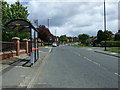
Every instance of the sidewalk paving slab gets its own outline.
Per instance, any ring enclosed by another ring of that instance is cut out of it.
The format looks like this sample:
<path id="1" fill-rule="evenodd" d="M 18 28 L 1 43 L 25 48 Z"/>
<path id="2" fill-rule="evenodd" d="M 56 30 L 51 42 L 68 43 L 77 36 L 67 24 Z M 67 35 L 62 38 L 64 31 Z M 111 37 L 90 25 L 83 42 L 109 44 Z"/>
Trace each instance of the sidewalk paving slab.
<path id="1" fill-rule="evenodd" d="M 29 67 L 25 67 L 25 68 L 26 69 L 22 71 L 24 71 L 28 74 L 25 74 L 24 79 L 23 81 L 22 79 L 22 83 L 21 81 L 17 87 L 18 88 L 23 88 L 27 86 L 36 72 L 37 68 L 40 67 L 41 62 L 42 64 L 42 59 L 43 61 L 45 57 L 50 53 L 49 50 L 50 49 L 52 48 L 48 48 L 48 50 L 45 49 L 45 52 L 43 49 L 41 53 L 40 51 L 40 59 L 38 59 L 38 60 L 33 66 Z M 11 60 L 11 63 L 13 61 L 17 62 L 16 61 L 16 59 L 14 58 L 20 59 L 24 59 L 26 55 L 21 55 L 23 56 L 19 56 L 7 59 L 5 62 L 4 60 L 4 65 L 1 60 L 0 65 L 2 65 L 2 69 L 1 67 L 0 70 L 4 72 L 6 68 L 7 69 L 9 69 L 5 71 L 7 71 L 13 68 L 11 68 L 11 67 L 15 68 L 13 67 L 17 67 L 19 66 L 15 66 L 9 65 L 10 63 L 10 61 L 7 61 L 10 60 Z M 21 68 L 22 67 L 22 68 L 23 70 L 24 68 L 23 69 L 22 65 L 21 67 L 18 67 Z"/>

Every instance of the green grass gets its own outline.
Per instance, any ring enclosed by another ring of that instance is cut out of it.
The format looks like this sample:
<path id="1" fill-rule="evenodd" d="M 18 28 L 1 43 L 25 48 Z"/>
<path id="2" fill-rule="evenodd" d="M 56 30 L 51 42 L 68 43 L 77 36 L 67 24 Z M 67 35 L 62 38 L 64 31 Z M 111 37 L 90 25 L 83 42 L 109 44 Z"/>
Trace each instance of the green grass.
<path id="1" fill-rule="evenodd" d="M 85 46 L 76 45 L 72 45 L 70 46 L 77 47 L 83 47 Z"/>
<path id="2" fill-rule="evenodd" d="M 51 47 L 53 45 L 48 45 L 50 46 L 47 45 L 45 46 L 38 46 L 41 47 Z"/>
<path id="3" fill-rule="evenodd" d="M 77 47 L 91 47 L 93 46 L 89 46 L 79 45 L 72 45 L 70 46 Z"/>
<path id="4" fill-rule="evenodd" d="M 107 51 L 113 52 L 120 53 L 120 47 L 110 47 Z"/>

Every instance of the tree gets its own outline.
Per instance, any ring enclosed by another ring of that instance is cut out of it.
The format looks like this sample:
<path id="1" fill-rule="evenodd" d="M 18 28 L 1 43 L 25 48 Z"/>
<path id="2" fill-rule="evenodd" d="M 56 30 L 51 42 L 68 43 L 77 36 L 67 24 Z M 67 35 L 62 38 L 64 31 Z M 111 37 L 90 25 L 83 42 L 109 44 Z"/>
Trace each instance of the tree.
<path id="1" fill-rule="evenodd" d="M 105 40 L 105 35 L 103 31 L 101 30 L 100 29 L 97 33 L 97 42 L 99 43 L 104 40 Z"/>
<path id="2" fill-rule="evenodd" d="M 1 41 L 12 41 L 12 37 L 16 37 L 15 36 L 20 38 L 21 40 L 25 39 L 29 39 L 30 35 L 30 33 L 28 32 L 23 32 L 25 33 L 21 32 L 16 32 L 11 30 L 10 32 L 10 30 L 6 30 L 5 33 L 3 30 L 2 37 L 3 40 Z"/>
<path id="3" fill-rule="evenodd" d="M 22 33 L 16 32 L 12 30 L 8 30 L 5 28 L 4 27 L 5 24 L 12 20 L 17 19 L 23 19 L 29 21 L 28 18 L 29 13 L 28 12 L 27 7 L 22 6 L 19 1 L 14 3 L 15 4 L 11 4 L 11 5 L 6 2 L 7 1 L 2 1 L 2 35 L 3 39 L 2 37 L 3 41 L 11 41 L 11 38 L 16 36 L 22 39 L 27 38 L 29 38 L 29 34 L 27 31 L 26 33 Z"/>
<path id="4" fill-rule="evenodd" d="M 115 40 L 116 41 L 120 41 L 120 30 L 118 30 L 118 31 L 115 35 L 114 41 Z"/>
<path id="5" fill-rule="evenodd" d="M 62 35 L 59 37 L 59 41 L 63 41 L 61 42 L 67 41 L 67 39 L 66 35 Z"/>
<path id="6" fill-rule="evenodd" d="M 106 30 L 107 31 L 104 31 L 105 36 L 106 38 L 104 39 L 109 41 L 112 40 L 112 35 L 114 34 L 110 31 Z"/>
<path id="7" fill-rule="evenodd" d="M 19 1 L 14 3 L 14 4 L 9 5 L 6 1 L 2 1 L 2 24 L 4 25 L 8 22 L 15 19 L 23 19 L 29 21 L 28 18 L 29 13 L 28 12 L 27 7 L 22 6 Z"/>
<path id="8" fill-rule="evenodd" d="M 79 42 L 80 40 L 81 42 L 81 43 L 85 44 L 87 39 L 89 38 L 89 35 L 87 34 L 82 34 L 78 35 Z"/>
<path id="9" fill-rule="evenodd" d="M 54 42 L 55 40 L 55 36 L 52 34 L 51 34 L 50 30 L 43 25 L 40 25 L 39 28 L 37 28 L 39 32 L 38 36 L 41 40 L 49 42 Z"/>
<path id="10" fill-rule="evenodd" d="M 107 41 L 112 40 L 112 37 L 113 33 L 112 32 L 107 30 L 103 32 L 102 30 L 99 30 L 97 34 L 97 40 L 99 44 L 101 41 L 109 40 Z"/>

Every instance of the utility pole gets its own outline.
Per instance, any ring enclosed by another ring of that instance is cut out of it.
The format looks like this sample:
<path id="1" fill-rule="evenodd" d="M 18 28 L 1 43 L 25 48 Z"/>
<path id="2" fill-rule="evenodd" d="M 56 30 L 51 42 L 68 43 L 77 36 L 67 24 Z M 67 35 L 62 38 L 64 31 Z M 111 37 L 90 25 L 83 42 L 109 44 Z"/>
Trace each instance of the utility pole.
<path id="1" fill-rule="evenodd" d="M 55 37 L 56 35 L 56 29 L 55 31 Z"/>
<path id="2" fill-rule="evenodd" d="M 48 18 L 48 30 L 49 28 L 49 22 L 51 18 Z M 49 36 L 48 45 L 49 47 L 50 38 Z"/>
<path id="3" fill-rule="evenodd" d="M 105 4 L 105 0 L 104 1 L 104 31 L 106 32 L 106 12 Z M 106 50 L 106 40 L 107 36 L 106 38 L 106 33 L 105 34 L 105 52 Z"/>
<path id="4" fill-rule="evenodd" d="M 56 36 L 55 41 L 56 43 L 57 41 L 56 30 L 55 31 L 55 38 Z"/>
<path id="5" fill-rule="evenodd" d="M 49 28 L 49 23 L 51 18 L 48 18 L 48 30 Z"/>
<path id="6" fill-rule="evenodd" d="M 49 18 L 48 20 L 48 30 L 49 28 Z"/>

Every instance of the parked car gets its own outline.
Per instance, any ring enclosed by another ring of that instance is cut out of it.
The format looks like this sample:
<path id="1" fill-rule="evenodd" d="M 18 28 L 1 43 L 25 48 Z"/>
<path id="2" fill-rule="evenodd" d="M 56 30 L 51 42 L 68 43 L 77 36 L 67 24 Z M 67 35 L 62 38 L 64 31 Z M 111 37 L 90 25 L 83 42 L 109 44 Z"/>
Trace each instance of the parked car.
<path id="1" fill-rule="evenodd" d="M 53 43 L 52 44 L 53 47 L 57 47 L 57 43 L 55 42 Z"/>

